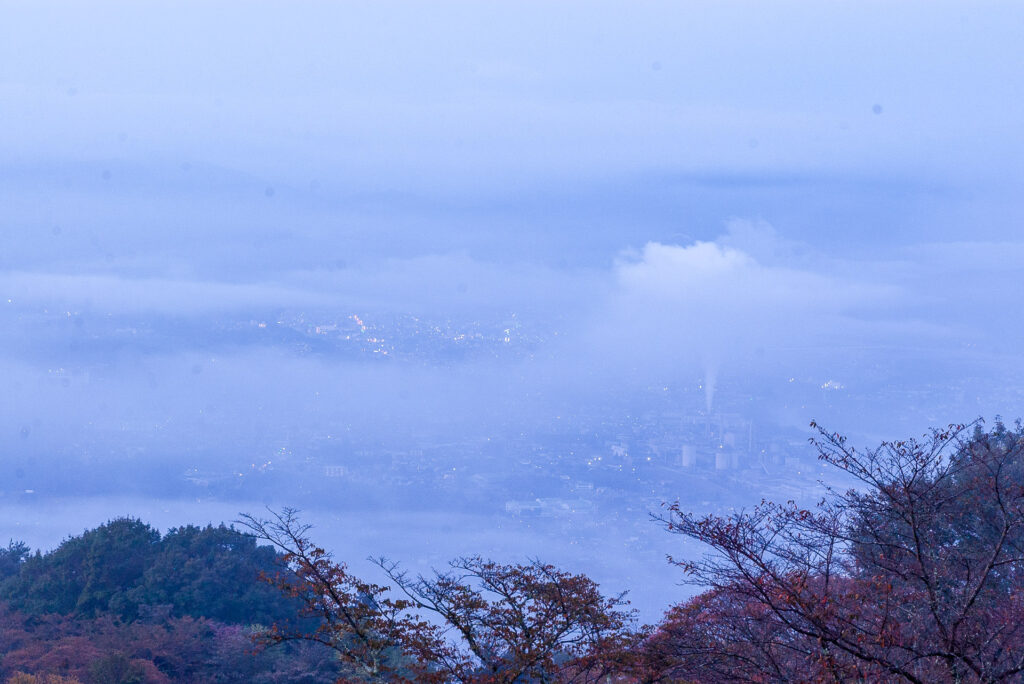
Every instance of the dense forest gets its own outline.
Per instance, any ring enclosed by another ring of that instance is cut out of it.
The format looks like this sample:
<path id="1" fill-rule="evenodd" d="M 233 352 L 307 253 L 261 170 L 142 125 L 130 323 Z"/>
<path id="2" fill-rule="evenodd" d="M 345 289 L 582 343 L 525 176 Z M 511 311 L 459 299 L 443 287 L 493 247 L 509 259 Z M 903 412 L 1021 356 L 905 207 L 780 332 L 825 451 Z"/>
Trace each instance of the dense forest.
<path id="1" fill-rule="evenodd" d="M 118 519 L 69 539 L 47 554 L 31 554 L 24 544 L 12 543 L 0 551 L 0 669 L 7 682 L 51 681 L 45 677 L 58 676 L 81 682 L 333 682 L 339 669 L 331 656 L 310 645 L 298 644 L 254 654 L 252 635 L 269 625 L 295 617 L 299 605 L 259 579 L 262 573 L 280 572 L 279 555 L 266 546 L 258 546 L 254 538 L 228 527 L 181 527 L 162 535 L 140 520 Z M 17 673 L 39 676 L 35 681 Z"/>
<path id="2" fill-rule="evenodd" d="M 933 431 L 920 440 L 887 442 L 872 450 L 856 450 L 842 437 L 816 427 L 819 458 L 851 476 L 857 485 L 847 491 L 831 491 L 813 508 L 770 502 L 726 515 L 694 515 L 674 504 L 651 518 L 668 532 L 704 542 L 705 556 L 673 560 L 702 593 L 668 610 L 659 625 L 639 626 L 623 595 L 606 595 L 592 580 L 537 561 L 505 564 L 477 556 L 457 558 L 443 571 L 413 577 L 391 559 L 377 559 L 385 586 L 356 577 L 311 539 L 311 530 L 293 509 L 242 518 L 237 527 L 181 527 L 162 534 L 140 520 L 118 519 L 74 537 L 44 555 L 14 541 L 0 551 L 0 681 L 15 684 L 183 682 L 517 682 L 1020 681 L 1024 672 L 1024 428 L 997 423 L 988 432 L 978 423 Z"/>

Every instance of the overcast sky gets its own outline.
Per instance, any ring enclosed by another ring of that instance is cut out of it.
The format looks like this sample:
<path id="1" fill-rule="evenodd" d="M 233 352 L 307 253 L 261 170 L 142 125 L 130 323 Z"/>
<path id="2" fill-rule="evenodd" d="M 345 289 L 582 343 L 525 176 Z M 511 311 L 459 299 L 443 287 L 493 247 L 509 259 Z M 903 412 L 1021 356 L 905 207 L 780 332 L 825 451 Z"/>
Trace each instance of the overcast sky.
<path id="1" fill-rule="evenodd" d="M 1024 49 L 1024 4 L 1001 2 L 262 2 L 0 2 L 0 444 L 6 454 L 27 449 L 71 454 L 83 440 L 106 439 L 107 453 L 250 447 L 343 424 L 381 440 L 399 428 L 481 432 L 512 419 L 527 430 L 577 402 L 617 402 L 630 392 L 698 380 L 709 386 L 742 380 L 759 411 L 787 426 L 827 417 L 835 429 L 872 437 L 985 415 L 1021 416 L 1020 393 L 1006 383 L 1024 370 L 1024 191 Z M 216 321 L 251 321 L 283 310 L 413 315 L 429 319 L 500 324 L 513 316 L 545 339 L 530 357 L 436 367 L 420 364 L 371 366 L 296 354 L 290 345 L 227 343 L 209 337 Z M 782 406 L 776 384 L 790 377 L 889 390 L 841 404 Z M 109 323 L 159 330 L 145 345 L 114 343 Z M 124 425 L 184 425 L 195 430 L 147 432 L 148 445 L 116 436 Z M 944 382 L 957 393 L 936 398 Z"/>

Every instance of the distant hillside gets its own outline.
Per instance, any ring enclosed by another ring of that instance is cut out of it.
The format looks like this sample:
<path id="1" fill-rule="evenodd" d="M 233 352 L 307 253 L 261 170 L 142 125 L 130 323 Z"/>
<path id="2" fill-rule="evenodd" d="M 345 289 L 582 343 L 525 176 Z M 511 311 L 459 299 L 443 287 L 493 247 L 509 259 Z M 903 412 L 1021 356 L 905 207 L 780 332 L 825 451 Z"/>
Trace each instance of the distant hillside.
<path id="1" fill-rule="evenodd" d="M 165 535 L 139 520 L 122 517 L 71 538 L 49 553 L 31 553 L 24 544 L 13 542 L 0 550 L 0 681 L 27 684 L 52 681 L 110 684 L 181 682 L 305 682 L 315 684 L 335 681 L 338 666 L 330 654 L 310 645 L 296 644 L 255 655 L 251 634 L 260 626 L 286 622 L 298 613 L 298 605 L 258 578 L 287 570 L 271 548 L 256 545 L 254 538 L 224 525 L 174 528 Z"/>

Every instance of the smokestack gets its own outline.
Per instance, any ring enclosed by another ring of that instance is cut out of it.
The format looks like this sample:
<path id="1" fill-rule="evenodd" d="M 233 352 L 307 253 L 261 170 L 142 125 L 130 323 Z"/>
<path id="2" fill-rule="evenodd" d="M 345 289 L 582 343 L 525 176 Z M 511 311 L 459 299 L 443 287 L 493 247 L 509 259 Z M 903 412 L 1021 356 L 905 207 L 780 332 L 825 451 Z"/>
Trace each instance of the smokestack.
<path id="1" fill-rule="evenodd" d="M 708 363 L 705 366 L 705 374 L 704 385 L 706 409 L 706 414 L 711 415 L 716 382 L 717 380 L 717 368 L 714 364 Z"/>

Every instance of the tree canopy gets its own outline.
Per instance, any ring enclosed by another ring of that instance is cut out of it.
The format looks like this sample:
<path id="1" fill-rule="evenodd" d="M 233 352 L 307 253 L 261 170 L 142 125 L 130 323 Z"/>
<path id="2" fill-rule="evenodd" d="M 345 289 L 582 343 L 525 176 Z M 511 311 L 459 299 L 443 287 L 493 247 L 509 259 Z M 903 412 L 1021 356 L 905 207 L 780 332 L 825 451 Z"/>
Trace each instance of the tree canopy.
<path id="1" fill-rule="evenodd" d="M 115 519 L 42 554 L 12 540 L 0 553 L 0 676 L 21 683 L 60 677 L 107 682 L 234 681 L 502 683 L 537 682 L 726 682 L 825 681 L 995 682 L 1024 680 L 1024 427 L 997 421 L 989 431 L 980 422 L 931 431 L 920 439 L 887 442 L 866 451 L 813 424 L 819 459 L 853 479 L 850 489 L 829 489 L 815 507 L 769 501 L 724 515 L 693 514 L 676 502 L 654 519 L 668 531 L 705 544 L 705 555 L 673 560 L 704 592 L 669 610 L 657 628 L 638 627 L 622 594 L 605 595 L 592 579 L 538 561 L 503 563 L 476 556 L 457 558 L 442 570 L 413 576 L 389 559 L 375 560 L 387 585 L 363 580 L 314 542 L 292 508 L 263 518 L 243 516 L 244 531 L 224 526 L 174 528 L 164 535 L 135 518 Z"/>
<path id="2" fill-rule="evenodd" d="M 52 552 L 29 555 L 25 545 L 12 543 L 0 556 L 0 577 L 8 577 L 0 586 L 0 597 L 18 610 L 33 614 L 65 614 L 91 618 L 109 612 L 127 620 L 137 619 L 144 608 L 164 607 L 174 617 L 204 617 L 231 624 L 270 624 L 295 613 L 296 605 L 259 580 L 260 575 L 277 573 L 281 568 L 278 555 L 271 547 L 257 545 L 255 537 L 226 526 L 188 526 L 172 529 L 165 535 L 136 519 L 120 518 L 66 540 Z"/>
<path id="3" fill-rule="evenodd" d="M 874 450 L 855 450 L 844 437 L 819 429 L 814 441 L 822 460 L 856 478 L 858 486 L 847 491 L 830 491 L 815 509 L 769 502 L 728 516 L 690 514 L 674 504 L 659 519 L 669 531 L 703 542 L 711 549 L 705 557 L 677 562 L 707 592 L 672 611 L 648 646 L 677 676 L 702 681 L 834 680 L 971 681 L 995 682 L 1020 679 L 1024 673 L 1024 470 L 1024 430 L 999 423 L 988 433 L 975 426 L 956 425 L 929 433 L 921 440 L 886 442 Z"/>
<path id="4" fill-rule="evenodd" d="M 272 578 L 271 582 L 304 604 L 303 615 L 320 617 L 319 627 L 311 631 L 277 625 L 263 637 L 268 645 L 308 640 L 333 649 L 348 667 L 350 681 L 513 684 L 517 682 L 598 681 L 613 670 L 618 656 L 633 639 L 632 616 L 622 595 L 606 597 L 591 579 L 536 561 L 524 564 L 502 564 L 475 556 L 451 561 L 449 571 L 412 577 L 384 558 L 377 562 L 397 590 L 360 580 L 308 538 L 309 526 L 301 523 L 295 510 L 287 509 L 266 519 L 246 516 L 245 523 L 256 535 L 281 549 L 293 573 Z"/>

